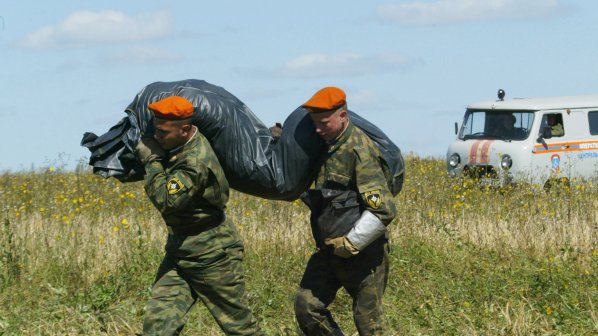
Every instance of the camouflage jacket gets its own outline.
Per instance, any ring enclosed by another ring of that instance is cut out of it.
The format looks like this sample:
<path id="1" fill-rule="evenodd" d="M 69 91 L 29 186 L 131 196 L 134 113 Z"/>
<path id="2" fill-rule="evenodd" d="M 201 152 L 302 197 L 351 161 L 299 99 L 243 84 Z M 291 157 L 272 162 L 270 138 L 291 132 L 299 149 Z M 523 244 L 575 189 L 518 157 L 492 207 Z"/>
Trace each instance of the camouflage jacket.
<path id="1" fill-rule="evenodd" d="M 350 122 L 347 128 L 337 141 L 330 144 L 316 178 L 311 188 L 304 199 L 312 211 L 311 220 L 315 238 L 317 243 L 321 243 L 325 238 L 334 238 L 347 233 L 364 210 L 368 210 L 379 218 L 384 225 L 388 225 L 395 217 L 396 209 L 384 172 L 381 166 L 381 154 L 372 140 L 361 130 Z"/>
<path id="2" fill-rule="evenodd" d="M 161 160 L 151 161 L 146 164 L 145 187 L 146 192 L 154 205 L 160 212 L 167 225 L 173 228 L 185 231 L 201 229 L 202 226 L 213 226 L 222 222 L 224 218 L 224 211 L 229 195 L 229 186 L 219 162 L 207 139 L 201 133 L 197 132 L 186 144 L 168 152 L 166 157 Z"/>

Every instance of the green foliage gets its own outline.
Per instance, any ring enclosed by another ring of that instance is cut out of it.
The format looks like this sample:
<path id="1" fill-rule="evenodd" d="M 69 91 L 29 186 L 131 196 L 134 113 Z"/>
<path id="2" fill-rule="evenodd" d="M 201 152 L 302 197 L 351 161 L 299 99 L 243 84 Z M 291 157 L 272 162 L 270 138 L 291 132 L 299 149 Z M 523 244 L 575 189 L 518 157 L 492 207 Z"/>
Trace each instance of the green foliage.
<path id="1" fill-rule="evenodd" d="M 15 282 L 19 280 L 20 275 L 19 256 L 15 253 L 16 249 L 15 245 L 13 232 L 10 221 L 7 215 L 5 216 L 2 234 L 5 238 L 0 246 L 0 251 L 2 251 L 0 262 L 4 266 L 5 272 L 0 273 L 0 288 L 3 288 L 12 282 Z"/>
<path id="2" fill-rule="evenodd" d="M 448 179 L 443 160 L 408 156 L 404 189 L 395 200 L 400 217 L 391 224 L 391 272 L 384 302 L 389 334 L 432 335 L 590 335 L 598 333 L 598 318 L 594 304 L 598 298 L 598 190 L 592 183 L 559 185 L 547 190 L 537 186 L 521 185 L 498 189 L 479 187 L 475 181 Z M 166 232 L 160 217 L 146 197 L 140 183 L 122 184 L 112 179 L 104 180 L 81 168 L 74 173 L 49 169 L 37 172 L 0 175 L 0 202 L 3 206 L 0 246 L 0 335 L 129 335 L 140 332 L 144 306 L 156 271 L 162 256 Z M 309 229 L 307 209 L 299 202 L 268 201 L 233 192 L 226 213 L 237 226 L 245 242 L 245 270 L 250 303 L 264 330 L 271 335 L 297 335 L 293 307 L 294 294 L 314 246 Z M 221 333 L 205 308 L 199 303 L 191 312 L 184 335 L 217 335 Z M 330 308 L 347 335 L 355 333 L 350 308 L 350 297 L 341 290 Z"/>
<path id="3" fill-rule="evenodd" d="M 598 299 L 598 294 L 595 290 L 598 280 L 581 272 L 575 264 L 561 261 L 537 260 L 524 254 L 506 256 L 472 245 L 449 245 L 439 249 L 420 238 L 409 239 L 394 248 L 396 284 L 389 286 L 391 291 L 396 289 L 396 294 L 385 297 L 395 299 L 400 311 L 396 311 L 397 321 L 392 323 L 401 327 L 406 334 L 444 334 L 453 335 L 476 334 L 507 335 L 553 334 L 593 334 L 595 330 L 594 309 L 591 303 Z"/>

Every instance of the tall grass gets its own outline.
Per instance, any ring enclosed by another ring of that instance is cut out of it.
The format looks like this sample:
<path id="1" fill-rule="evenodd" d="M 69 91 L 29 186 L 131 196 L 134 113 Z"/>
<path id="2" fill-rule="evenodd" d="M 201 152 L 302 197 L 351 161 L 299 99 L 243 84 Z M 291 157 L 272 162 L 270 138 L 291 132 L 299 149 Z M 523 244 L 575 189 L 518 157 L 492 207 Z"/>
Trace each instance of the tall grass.
<path id="1" fill-rule="evenodd" d="M 522 185 L 499 190 L 479 187 L 472 182 L 446 178 L 444 162 L 438 159 L 408 156 L 404 190 L 395 199 L 399 215 L 391 225 L 391 273 L 384 301 L 389 334 L 428 335 L 566 335 L 592 335 L 598 333 L 598 317 L 595 305 L 598 301 L 598 188 L 591 183 L 553 189 L 547 192 L 538 187 Z M 0 203 L 2 207 L 2 232 L 0 239 L 0 335 L 129 335 L 140 332 L 144 306 L 154 274 L 161 259 L 166 233 L 160 216 L 147 199 L 140 183 L 122 184 L 112 179 L 105 180 L 86 171 L 62 172 L 49 168 L 43 171 L 3 174 L 0 178 Z M 227 213 L 243 237 L 246 250 L 245 267 L 250 303 L 264 330 L 271 335 L 297 335 L 293 312 L 293 297 L 307 261 L 314 249 L 306 208 L 299 202 L 268 201 L 232 191 Z M 220 335 L 219 329 L 200 303 L 191 313 L 184 335 Z M 331 309 L 347 334 L 355 333 L 350 310 L 350 297 L 341 291 Z"/>

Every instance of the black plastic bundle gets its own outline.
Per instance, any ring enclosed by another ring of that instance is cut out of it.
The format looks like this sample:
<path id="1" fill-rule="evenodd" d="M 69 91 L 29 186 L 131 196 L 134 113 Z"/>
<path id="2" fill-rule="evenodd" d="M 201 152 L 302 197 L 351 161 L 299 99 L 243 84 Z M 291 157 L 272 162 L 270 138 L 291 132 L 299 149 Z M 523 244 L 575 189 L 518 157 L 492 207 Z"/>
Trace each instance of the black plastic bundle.
<path id="1" fill-rule="evenodd" d="M 244 103 L 224 89 L 201 80 L 190 79 L 176 82 L 155 82 L 143 88 L 125 110 L 127 115 L 107 132 L 99 137 L 92 133 L 84 133 L 81 145 L 88 148 L 91 153 L 89 164 L 93 167 L 93 172 L 105 177 L 113 177 L 123 182 L 137 181 L 143 178 L 144 168 L 133 152 L 142 135 L 153 133 L 152 114 L 147 107 L 151 103 L 173 95 L 181 96 L 192 102 L 195 108 L 193 123 L 210 142 L 223 168 L 231 187 L 245 193 L 270 199 L 285 200 L 295 200 L 310 184 L 324 145 L 323 141 L 315 134 L 312 122 L 306 110 L 300 107 L 290 114 L 283 124 L 283 131 L 280 138 L 272 136 L 270 129 L 263 124 Z M 349 112 L 354 124 L 366 132 L 375 142 L 381 150 L 391 191 L 396 195 L 402 187 L 404 164 L 400 151 L 381 130 L 353 112 Z"/>

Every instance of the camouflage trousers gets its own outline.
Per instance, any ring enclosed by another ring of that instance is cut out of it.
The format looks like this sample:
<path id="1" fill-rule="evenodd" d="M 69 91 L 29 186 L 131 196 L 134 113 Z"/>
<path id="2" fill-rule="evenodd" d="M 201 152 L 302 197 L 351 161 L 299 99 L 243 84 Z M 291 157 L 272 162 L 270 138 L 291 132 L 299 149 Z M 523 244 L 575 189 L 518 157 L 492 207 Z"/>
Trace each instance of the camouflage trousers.
<path id="1" fill-rule="evenodd" d="M 166 254 L 158 271 L 146 309 L 143 327 L 143 335 L 178 335 L 184 327 L 186 315 L 198 299 L 204 303 L 223 331 L 228 335 L 262 335 L 255 319 L 245 300 L 245 286 L 242 261 L 243 257 L 243 247 L 233 224 L 228 219 L 222 225 L 193 236 L 169 235 L 166 246 Z"/>
<path id="2" fill-rule="evenodd" d="M 382 297 L 387 284 L 389 267 L 388 256 L 389 248 L 386 238 L 381 237 L 355 256 L 347 259 L 341 258 L 333 255 L 331 249 L 322 249 L 313 254 L 309 261 L 295 299 L 295 310 L 296 318 L 300 328 L 308 336 L 325 335 L 343 335 L 327 307 L 332 303 L 338 290 L 343 287 L 353 299 L 353 316 L 359 335 L 384 335 L 384 330 L 382 320 Z"/>

